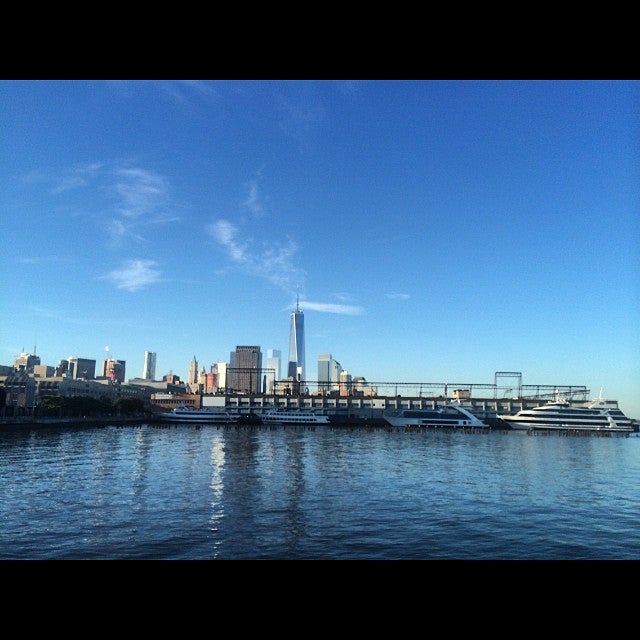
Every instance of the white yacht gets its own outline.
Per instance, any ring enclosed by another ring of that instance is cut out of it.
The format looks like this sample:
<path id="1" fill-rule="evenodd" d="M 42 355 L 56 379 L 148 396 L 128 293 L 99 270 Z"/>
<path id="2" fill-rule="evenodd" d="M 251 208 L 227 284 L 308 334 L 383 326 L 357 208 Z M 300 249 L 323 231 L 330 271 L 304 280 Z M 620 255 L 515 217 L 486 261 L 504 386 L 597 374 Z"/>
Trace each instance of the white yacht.
<path id="1" fill-rule="evenodd" d="M 410 409 L 388 410 L 383 413 L 384 419 L 390 424 L 395 427 L 471 427 L 484 428 L 488 426 L 466 408 L 458 404 L 450 403 L 444 406 L 431 409 Z"/>
<path id="2" fill-rule="evenodd" d="M 169 412 L 159 412 L 156 417 L 163 422 L 192 423 L 197 423 L 202 424 L 209 423 L 218 424 L 239 422 L 239 414 L 232 414 L 226 411 L 202 409 L 196 409 L 186 406 L 180 406 Z"/>
<path id="3" fill-rule="evenodd" d="M 564 430 L 630 433 L 634 431 L 634 423 L 620 410 L 615 402 L 607 402 L 604 398 L 600 397 L 585 403 L 573 404 L 560 395 L 543 405 L 529 409 L 524 409 L 513 415 L 499 413 L 498 417 L 512 428 L 519 430 Z"/>
<path id="4" fill-rule="evenodd" d="M 265 413 L 258 414 L 261 420 L 265 424 L 308 424 L 317 425 L 330 424 L 329 416 L 306 410 L 295 410 L 272 409 L 264 412 Z"/>

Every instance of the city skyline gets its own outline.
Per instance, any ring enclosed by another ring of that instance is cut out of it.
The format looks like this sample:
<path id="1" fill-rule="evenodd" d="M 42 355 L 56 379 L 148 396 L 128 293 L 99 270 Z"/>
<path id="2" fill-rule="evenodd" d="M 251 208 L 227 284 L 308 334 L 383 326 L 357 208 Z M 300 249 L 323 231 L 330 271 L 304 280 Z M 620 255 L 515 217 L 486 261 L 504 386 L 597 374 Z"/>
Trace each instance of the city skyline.
<path id="1" fill-rule="evenodd" d="M 627 414 L 640 415 L 640 258 L 638 162 L 640 83 L 633 81 L 168 81 L 1 81 L 3 158 L 1 167 L 3 328 L 0 332 L 0 361 L 10 365 L 26 345 L 37 345 L 44 364 L 72 356 L 100 361 L 106 356 L 127 363 L 127 377 L 140 377 L 145 349 L 157 353 L 156 370 L 186 378 L 193 354 L 206 366 L 226 359 L 237 345 L 257 345 L 289 354 L 290 313 L 298 301 L 304 312 L 306 349 L 313 367 L 319 354 L 332 354 L 348 370 L 369 380 L 491 382 L 495 371 L 522 371 L 525 383 L 579 384 L 618 401 Z"/>
<path id="2" fill-rule="evenodd" d="M 260 345 L 245 346 L 239 345 L 230 353 L 227 361 L 216 361 L 205 367 L 194 355 L 188 366 L 189 374 L 185 379 L 169 371 L 152 379 L 134 375 L 124 377 L 126 361 L 109 358 L 100 361 L 76 356 L 58 360 L 56 367 L 49 363 L 42 363 L 38 354 L 25 351 L 17 356 L 12 364 L 0 363 L 1 366 L 24 369 L 41 377 L 67 375 L 72 378 L 87 379 L 110 378 L 115 382 L 139 384 L 144 380 L 155 382 L 173 378 L 194 389 L 198 387 L 201 374 L 217 373 L 223 381 L 214 386 L 231 393 L 249 391 L 270 394 L 276 381 L 290 381 L 292 377 L 279 375 L 281 360 L 281 351 L 269 348 L 263 352 Z M 353 374 L 329 354 L 319 354 L 316 359 L 317 376 L 310 376 L 303 380 L 311 386 L 300 388 L 301 393 L 315 393 L 321 389 L 336 388 L 345 380 L 352 381 L 371 389 L 381 384 L 389 388 L 380 395 L 389 395 L 389 390 L 396 384 L 396 391 L 391 395 L 397 395 L 398 389 L 419 389 L 419 394 L 424 395 L 440 387 L 436 394 L 442 393 L 451 394 L 457 390 L 470 391 L 473 398 L 490 397 L 489 389 L 505 393 L 523 390 L 530 394 L 562 395 L 572 389 L 579 399 L 587 399 L 592 390 L 575 381 L 532 381 L 523 376 L 523 372 L 493 372 L 493 383 L 489 379 L 475 380 L 392 380 L 387 378 L 376 380 L 367 379 L 365 375 Z M 237 380 L 226 381 L 229 369 L 231 377 L 238 376 L 244 380 L 251 378 L 248 389 L 238 388 Z M 158 354 L 145 351 L 145 358 Z M 256 371 L 255 375 L 247 373 L 249 369 Z M 96 367 L 101 362 L 100 375 Z M 51 373 L 45 374 L 43 369 L 50 369 Z M 119 376 L 113 375 L 116 370 L 120 372 Z M 263 355 L 266 359 L 262 368 Z M 478 388 L 484 390 L 479 395 Z M 212 391 L 201 390 L 206 394 Z"/>

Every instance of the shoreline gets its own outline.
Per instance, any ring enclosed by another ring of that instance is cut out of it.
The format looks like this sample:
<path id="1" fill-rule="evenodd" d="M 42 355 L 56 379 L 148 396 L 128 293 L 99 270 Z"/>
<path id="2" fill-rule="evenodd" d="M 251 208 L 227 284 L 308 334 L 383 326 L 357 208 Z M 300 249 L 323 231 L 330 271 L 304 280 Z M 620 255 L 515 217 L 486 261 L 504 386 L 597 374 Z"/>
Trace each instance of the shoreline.
<path id="1" fill-rule="evenodd" d="M 119 416 L 95 417 L 91 416 L 83 417 L 42 417 L 21 416 L 17 417 L 8 417 L 0 418 L 0 427 L 5 426 L 90 426 L 103 427 L 111 425 L 138 424 L 155 422 L 154 417 L 146 416 L 125 417 Z"/>
<path id="2" fill-rule="evenodd" d="M 520 431 L 512 429 L 497 428 L 493 426 L 482 428 L 474 428 L 454 427 L 450 429 L 443 427 L 406 427 L 400 428 L 392 427 L 383 420 L 342 417 L 323 427 L 332 430 L 342 430 L 375 431 L 380 429 L 389 430 L 396 430 L 409 433 L 430 431 L 470 433 L 522 433 L 528 436 L 574 436 L 625 437 L 633 436 L 640 437 L 640 432 L 614 432 L 583 430 L 544 430 Z M 170 424 L 162 422 L 152 415 L 124 417 L 119 416 L 91 417 L 57 417 L 37 418 L 26 416 L 0 418 L 0 428 L 7 427 L 41 428 L 52 427 L 104 428 L 110 426 L 131 426 L 147 424 L 163 428 L 178 427 L 178 423 Z M 317 425 L 301 425 L 227 424 L 211 425 L 226 430 L 239 429 L 258 430 L 291 429 L 316 430 Z"/>

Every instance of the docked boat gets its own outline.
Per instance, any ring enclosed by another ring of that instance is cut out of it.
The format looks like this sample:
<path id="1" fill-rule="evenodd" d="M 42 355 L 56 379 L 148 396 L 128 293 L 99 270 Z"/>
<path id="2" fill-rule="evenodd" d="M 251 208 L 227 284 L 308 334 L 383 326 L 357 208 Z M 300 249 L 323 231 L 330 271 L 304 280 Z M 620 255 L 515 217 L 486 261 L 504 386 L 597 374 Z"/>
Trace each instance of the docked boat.
<path id="1" fill-rule="evenodd" d="M 329 416 L 306 410 L 292 410 L 272 409 L 260 414 L 260 418 L 263 424 L 291 424 L 314 425 L 330 425 Z"/>
<path id="2" fill-rule="evenodd" d="M 239 414 L 234 415 L 226 411 L 201 409 L 195 409 L 185 406 L 180 406 L 169 412 L 159 412 L 156 417 L 163 422 L 190 423 L 206 424 L 207 423 L 219 424 L 230 423 L 235 423 L 239 421 Z"/>
<path id="3" fill-rule="evenodd" d="M 458 428 L 462 427 L 475 428 L 484 428 L 488 426 L 466 408 L 458 404 L 451 403 L 446 405 L 432 409 L 410 409 L 388 410 L 383 413 L 383 418 L 394 427 L 445 427 Z"/>
<path id="4" fill-rule="evenodd" d="M 583 404 L 572 404 L 560 396 L 540 406 L 521 410 L 515 414 L 497 414 L 499 418 L 513 429 L 520 430 L 590 431 L 605 432 L 630 433 L 634 431 L 634 422 L 630 419 L 617 407 L 617 403 L 610 403 L 600 397 Z"/>

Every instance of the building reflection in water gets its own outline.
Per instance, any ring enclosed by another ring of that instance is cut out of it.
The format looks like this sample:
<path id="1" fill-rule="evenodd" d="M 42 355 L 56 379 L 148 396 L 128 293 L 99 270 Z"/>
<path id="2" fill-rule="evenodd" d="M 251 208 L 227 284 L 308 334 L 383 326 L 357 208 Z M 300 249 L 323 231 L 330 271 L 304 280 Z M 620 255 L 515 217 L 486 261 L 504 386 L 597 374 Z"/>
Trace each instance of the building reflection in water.
<path id="1" fill-rule="evenodd" d="M 210 456 L 211 468 L 211 477 L 209 485 L 210 493 L 210 506 L 209 529 L 212 534 L 213 547 L 213 551 L 212 555 L 214 559 L 218 557 L 219 548 L 223 544 L 219 534 L 225 513 L 224 506 L 224 487 L 223 474 L 225 463 L 225 453 L 223 441 L 220 437 L 217 437 L 212 444 Z"/>
<path id="2" fill-rule="evenodd" d="M 285 468 L 287 474 L 285 488 L 287 499 L 283 525 L 284 546 L 283 550 L 285 558 L 293 558 L 300 554 L 300 544 L 304 542 L 307 529 L 306 517 L 302 505 L 305 488 L 305 434 L 290 433 L 286 443 Z"/>
<path id="3" fill-rule="evenodd" d="M 303 507 L 305 487 L 305 434 L 293 430 L 259 431 L 233 429 L 217 432 L 210 449 L 210 496 L 208 524 L 212 557 L 229 559 L 256 558 L 269 559 L 298 557 L 306 532 L 306 518 Z"/>
<path id="4" fill-rule="evenodd" d="M 138 429 L 135 434 L 134 449 L 134 456 L 132 478 L 133 510 L 137 513 L 144 511 L 146 503 L 146 492 L 149 461 L 153 443 L 153 438 L 151 430 L 147 429 Z"/>

